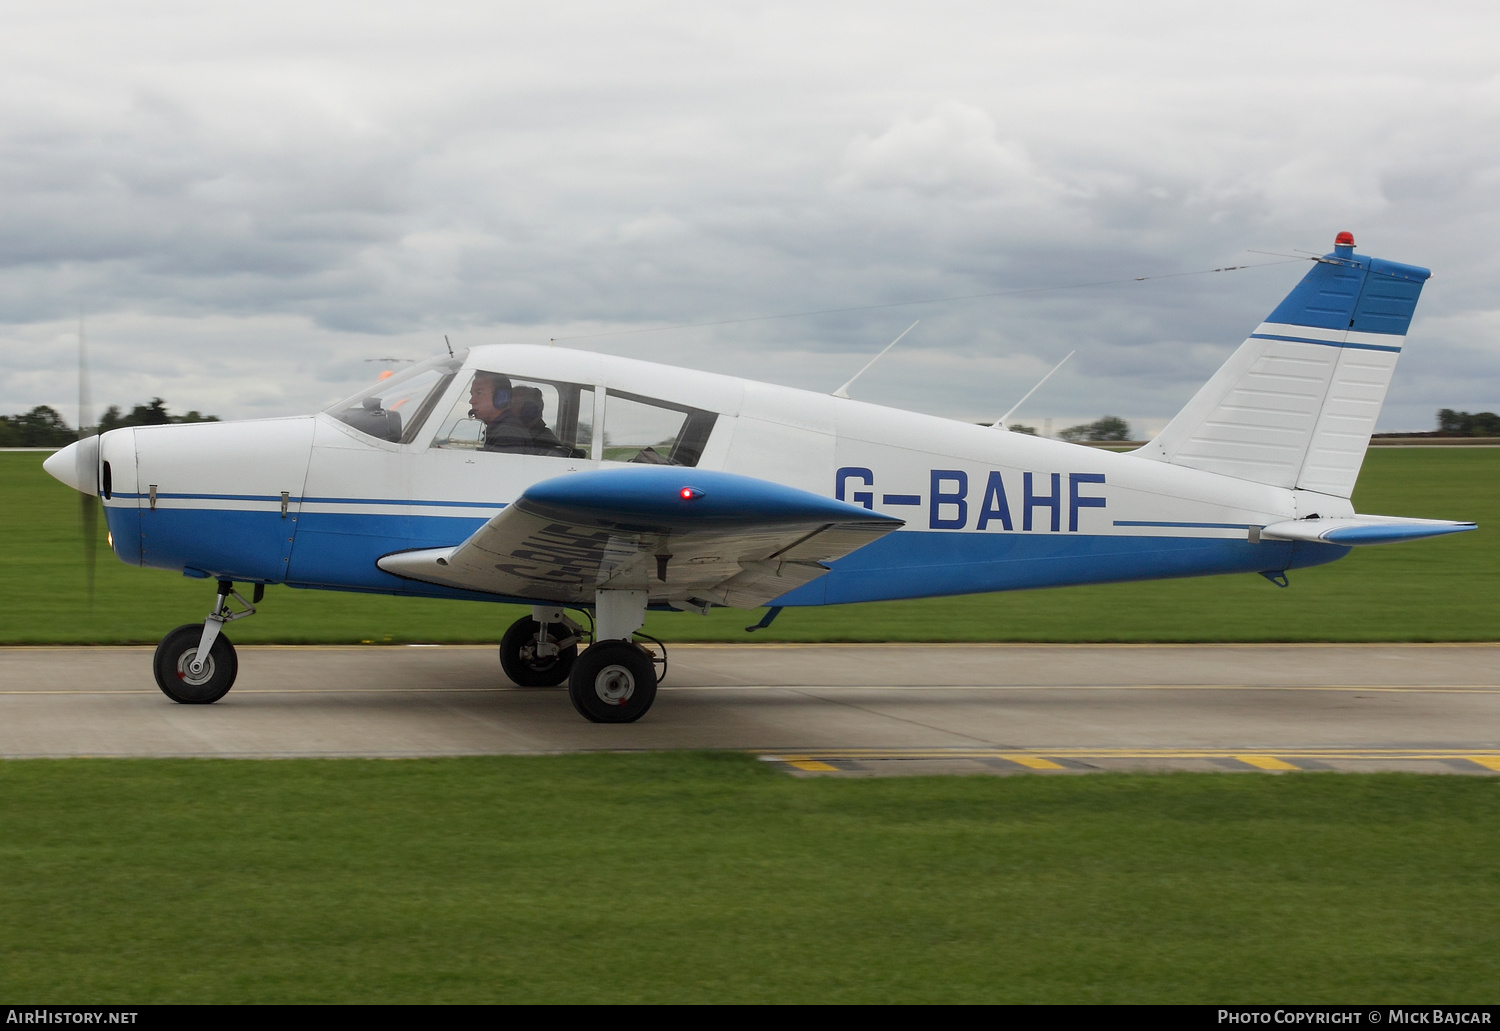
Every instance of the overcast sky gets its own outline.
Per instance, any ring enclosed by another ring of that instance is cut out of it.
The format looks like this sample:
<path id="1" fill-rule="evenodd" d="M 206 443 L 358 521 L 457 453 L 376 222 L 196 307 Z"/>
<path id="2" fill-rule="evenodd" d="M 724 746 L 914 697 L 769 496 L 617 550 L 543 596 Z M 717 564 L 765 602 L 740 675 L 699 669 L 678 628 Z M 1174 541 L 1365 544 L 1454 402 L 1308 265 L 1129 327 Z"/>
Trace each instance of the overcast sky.
<path id="1" fill-rule="evenodd" d="M 1071 349 L 1078 355 L 1014 417 L 1056 429 L 1111 412 L 1150 433 L 1174 413 L 1307 269 L 1258 252 L 1328 251 L 1336 231 L 1353 230 L 1362 252 L 1432 268 L 1379 429 L 1432 429 L 1435 409 L 1500 410 L 1500 13 L 1493 5 L 1385 3 L 766 3 L 321 3 L 11 2 L 0 8 L 0 414 L 50 403 L 73 419 L 78 311 L 86 311 L 96 406 L 166 398 L 170 408 L 251 417 L 309 412 L 349 392 L 383 366 L 365 359 L 426 357 L 443 344 L 530 342 L 603 350 L 831 392 L 915 318 L 922 323 L 852 389 L 862 399 L 972 420 L 999 416 Z M 843 308 L 863 310 L 667 331 L 658 327 Z M 1132 280 L 1260 262 L 1247 271 Z M 1009 292 L 1007 296 L 890 307 L 899 302 Z"/>

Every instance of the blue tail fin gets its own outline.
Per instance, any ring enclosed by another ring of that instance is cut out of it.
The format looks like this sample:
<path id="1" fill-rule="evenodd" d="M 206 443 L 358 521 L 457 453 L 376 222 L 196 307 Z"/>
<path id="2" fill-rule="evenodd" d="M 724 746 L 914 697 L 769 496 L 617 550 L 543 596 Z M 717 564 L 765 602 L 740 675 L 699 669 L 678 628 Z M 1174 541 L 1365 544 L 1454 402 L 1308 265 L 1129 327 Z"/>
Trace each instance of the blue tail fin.
<path id="1" fill-rule="evenodd" d="M 1355 254 L 1352 235 L 1341 232 L 1333 252 L 1324 256 L 1155 440 L 1136 453 L 1142 457 L 1279 486 L 1317 491 L 1347 498 L 1351 494 L 1424 282 L 1431 276 L 1427 269 Z"/>

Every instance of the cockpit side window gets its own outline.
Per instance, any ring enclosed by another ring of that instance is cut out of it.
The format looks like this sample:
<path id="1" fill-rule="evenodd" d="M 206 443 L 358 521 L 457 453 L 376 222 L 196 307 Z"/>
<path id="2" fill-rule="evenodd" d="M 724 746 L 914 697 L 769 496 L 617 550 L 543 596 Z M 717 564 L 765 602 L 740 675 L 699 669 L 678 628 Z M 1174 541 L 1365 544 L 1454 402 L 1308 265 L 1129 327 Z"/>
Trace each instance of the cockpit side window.
<path id="1" fill-rule="evenodd" d="M 430 360 L 398 373 L 387 375 L 368 388 L 325 409 L 328 414 L 361 432 L 392 443 L 411 443 L 456 374 L 462 360 L 461 356 Z"/>
<path id="2" fill-rule="evenodd" d="M 717 418 L 717 413 L 627 393 L 610 390 L 606 397 L 604 425 L 603 456 L 605 460 L 649 464 L 697 466 Z"/>
<path id="3" fill-rule="evenodd" d="M 431 446 L 435 448 L 527 454 L 575 459 L 588 458 L 593 434 L 594 388 L 560 381 L 543 380 L 481 370 L 473 374 L 468 391 L 460 395 L 440 426 Z"/>

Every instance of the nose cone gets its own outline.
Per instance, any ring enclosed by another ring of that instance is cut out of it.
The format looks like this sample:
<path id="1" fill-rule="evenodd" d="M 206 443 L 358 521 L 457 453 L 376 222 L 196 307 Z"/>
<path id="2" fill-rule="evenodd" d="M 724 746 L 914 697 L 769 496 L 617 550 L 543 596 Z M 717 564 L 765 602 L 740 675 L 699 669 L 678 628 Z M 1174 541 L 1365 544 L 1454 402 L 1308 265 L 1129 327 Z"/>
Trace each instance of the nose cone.
<path id="1" fill-rule="evenodd" d="M 91 495 L 98 495 L 97 479 L 99 462 L 99 437 L 95 435 L 84 438 L 58 451 L 44 461 L 43 468 L 48 474 L 78 491 Z"/>

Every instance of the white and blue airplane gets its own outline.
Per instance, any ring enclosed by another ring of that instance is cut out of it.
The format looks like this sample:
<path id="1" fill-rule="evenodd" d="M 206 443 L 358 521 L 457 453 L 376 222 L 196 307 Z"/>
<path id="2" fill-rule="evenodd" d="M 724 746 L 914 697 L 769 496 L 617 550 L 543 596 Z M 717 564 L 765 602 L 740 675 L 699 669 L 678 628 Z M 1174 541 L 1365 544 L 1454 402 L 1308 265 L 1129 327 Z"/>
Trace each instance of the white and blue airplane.
<path id="1" fill-rule="evenodd" d="M 782 608 L 1238 572 L 1262 574 L 1284 585 L 1286 571 L 1330 562 L 1359 547 L 1471 530 L 1473 523 L 1356 514 L 1349 500 L 1428 270 L 1356 254 L 1351 234 L 1340 233 L 1334 246 L 1157 437 L 1135 452 L 1117 453 L 800 390 L 616 357 L 541 346 L 479 346 L 419 363 L 309 417 L 117 429 L 78 441 L 45 461 L 52 476 L 103 501 L 112 549 L 122 561 L 218 582 L 209 617 L 166 634 L 153 661 L 159 687 L 178 703 L 213 703 L 232 687 L 238 664 L 223 624 L 253 613 L 266 585 L 522 603 L 533 609 L 503 634 L 501 667 L 520 686 L 567 685 L 577 712 L 595 722 L 634 722 L 656 697 L 658 656 L 636 639 L 648 609 L 768 608 L 762 626 Z M 250 602 L 235 587 L 254 585 Z"/>

